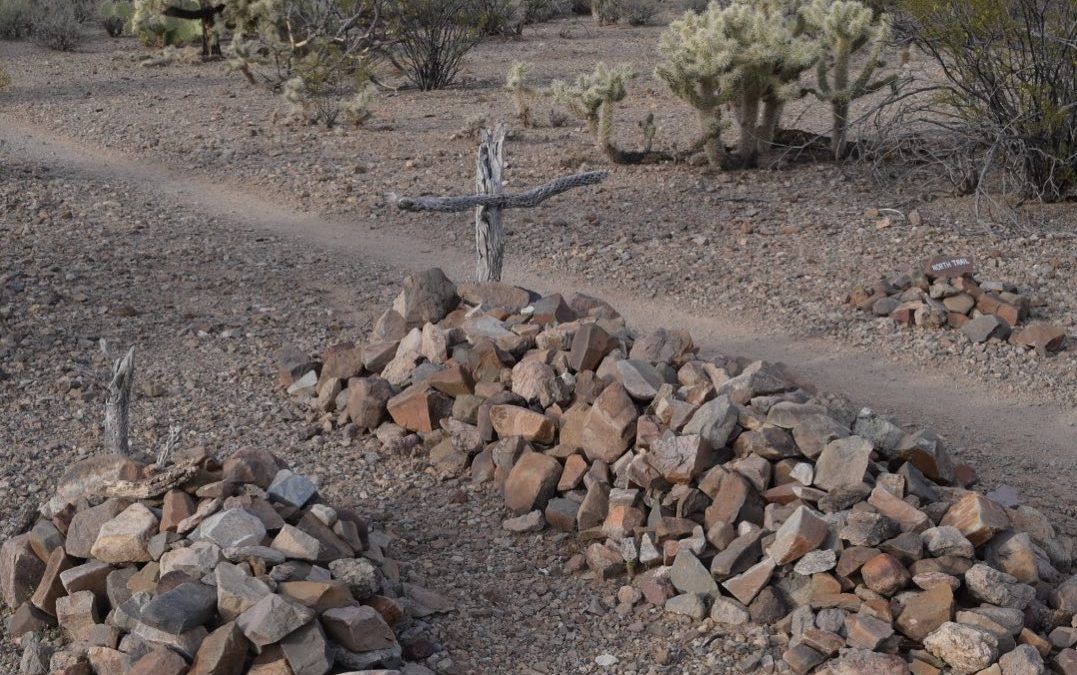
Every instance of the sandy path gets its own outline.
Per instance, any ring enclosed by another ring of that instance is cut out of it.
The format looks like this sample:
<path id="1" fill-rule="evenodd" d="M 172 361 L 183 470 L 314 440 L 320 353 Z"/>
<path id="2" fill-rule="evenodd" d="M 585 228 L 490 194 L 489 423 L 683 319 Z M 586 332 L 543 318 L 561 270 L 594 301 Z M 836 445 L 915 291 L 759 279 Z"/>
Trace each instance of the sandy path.
<path id="1" fill-rule="evenodd" d="M 987 483 L 1007 482 L 1021 489 L 1030 503 L 1044 506 L 1059 516 L 1063 530 L 1077 535 L 1077 506 L 1073 502 L 1068 479 L 1077 476 L 1077 409 L 1060 407 L 1037 399 L 1035 390 L 1018 400 L 1003 396 L 988 383 L 967 378 L 956 379 L 892 360 L 887 355 L 853 349 L 831 340 L 798 340 L 769 326 L 754 326 L 734 316 L 689 314 L 672 308 L 658 299 L 646 300 L 572 278 L 549 278 L 511 259 L 505 281 L 547 292 L 579 291 L 605 298 L 624 313 L 630 324 L 643 330 L 661 325 L 688 328 L 703 350 L 785 362 L 823 389 L 842 395 L 853 402 L 897 417 L 900 421 L 931 428 L 946 437 L 962 459 L 976 465 Z M 407 270 L 438 266 L 457 279 L 471 274 L 473 261 L 463 247 L 447 251 L 421 241 L 392 234 L 392 224 L 405 215 L 382 218 L 377 229 L 322 217 L 295 209 L 277 195 L 260 194 L 217 177 L 194 175 L 65 137 L 50 130 L 26 125 L 0 115 L 0 138 L 4 154 L 45 163 L 58 175 L 120 181 L 164 203 L 222 221 L 263 229 L 294 240 L 298 246 L 316 246 Z"/>

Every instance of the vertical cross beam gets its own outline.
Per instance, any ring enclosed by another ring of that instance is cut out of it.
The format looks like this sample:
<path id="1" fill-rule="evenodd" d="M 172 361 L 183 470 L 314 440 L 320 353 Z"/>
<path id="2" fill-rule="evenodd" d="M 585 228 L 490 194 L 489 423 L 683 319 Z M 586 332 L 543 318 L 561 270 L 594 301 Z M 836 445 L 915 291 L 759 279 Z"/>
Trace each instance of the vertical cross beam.
<path id="1" fill-rule="evenodd" d="M 502 221 L 502 207 L 498 205 L 478 205 L 475 211 L 475 229 L 477 256 L 476 269 L 476 280 L 481 281 L 500 281 L 502 273 L 505 241 L 505 236 Z M 478 154 L 477 181 L 478 193 L 488 195 L 503 195 L 503 147 L 507 129 L 500 123 L 493 132 L 486 129 L 481 130 L 481 143 Z"/>

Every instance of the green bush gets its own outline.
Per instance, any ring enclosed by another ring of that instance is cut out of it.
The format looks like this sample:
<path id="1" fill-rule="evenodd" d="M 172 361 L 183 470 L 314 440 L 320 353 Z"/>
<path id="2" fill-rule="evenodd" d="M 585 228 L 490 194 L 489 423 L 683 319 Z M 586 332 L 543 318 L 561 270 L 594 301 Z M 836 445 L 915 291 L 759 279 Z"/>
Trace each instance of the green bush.
<path id="1" fill-rule="evenodd" d="M 32 31 L 34 6 L 30 0 L 0 0 L 0 37 L 7 39 L 20 39 L 29 37 Z"/>
<path id="2" fill-rule="evenodd" d="M 981 176 L 987 176 L 993 167 L 1021 187 L 1022 196 L 1050 202 L 1061 201 L 1077 189 L 1077 3 L 1072 0 L 963 0 L 959 2 L 938 2 L 934 0 L 901 0 L 901 7 L 916 22 L 915 42 L 939 64 L 948 84 L 941 113 L 949 112 L 942 123 L 947 132 L 963 132 L 978 149 Z"/>
<path id="3" fill-rule="evenodd" d="M 516 0 L 471 0 L 471 6 L 467 11 L 470 15 L 468 22 L 478 29 L 480 33 L 487 35 L 501 35 L 518 34 L 523 21 L 523 14 Z"/>
<path id="4" fill-rule="evenodd" d="M 130 24 L 132 32 L 142 44 L 153 47 L 184 46 L 202 38 L 201 22 L 164 16 L 162 13 L 168 5 L 174 4 L 195 10 L 199 4 L 194 0 L 178 1 L 166 0 L 135 0 Z"/>
<path id="5" fill-rule="evenodd" d="M 546 22 L 558 17 L 566 15 L 572 12 L 572 3 L 568 0 L 522 0 L 521 6 L 522 12 L 522 20 L 526 24 Z"/>

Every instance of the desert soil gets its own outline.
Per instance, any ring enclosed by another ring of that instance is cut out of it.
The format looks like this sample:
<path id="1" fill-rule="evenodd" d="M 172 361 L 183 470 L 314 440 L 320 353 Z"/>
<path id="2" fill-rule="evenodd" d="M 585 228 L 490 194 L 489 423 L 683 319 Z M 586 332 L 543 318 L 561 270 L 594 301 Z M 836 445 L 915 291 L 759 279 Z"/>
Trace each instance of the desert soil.
<path id="1" fill-rule="evenodd" d="M 620 130 L 624 145 L 634 142 L 634 121 L 653 109 L 665 144 L 692 136 L 689 116 L 649 77 L 658 27 L 597 29 L 588 22 L 567 20 L 540 27 L 519 41 L 485 42 L 466 62 L 463 85 L 431 95 L 405 90 L 378 99 L 373 129 L 344 133 L 272 122 L 279 99 L 247 85 L 219 64 L 141 69 L 135 42 L 94 37 L 76 55 L 45 52 L 24 44 L 0 43 L 0 55 L 17 82 L 0 94 L 0 410 L 0 512 L 7 523 L 21 502 L 42 500 L 65 465 L 99 449 L 104 359 L 97 344 L 137 345 L 140 389 L 134 412 L 135 447 L 152 452 L 178 423 L 186 439 L 225 454 L 245 445 L 268 446 L 319 480 L 329 499 L 372 513 L 394 537 L 406 576 L 454 596 L 459 611 L 424 627 L 444 648 L 427 662 L 439 672 L 537 673 L 596 672 L 595 655 L 614 654 L 622 673 L 766 671 L 774 661 L 743 660 L 772 638 L 757 629 L 728 636 L 648 613 L 621 617 L 612 610 L 617 586 L 566 574 L 562 568 L 578 543 L 552 534 L 510 536 L 499 529 L 504 513 L 497 496 L 463 482 L 437 480 L 419 457 L 386 456 L 371 442 L 324 433 L 275 386 L 273 352 L 286 343 L 314 352 L 339 339 L 362 340 L 407 271 L 438 265 L 455 278 L 468 277 L 472 266 L 468 216 L 406 216 L 393 210 L 385 193 L 460 193 L 472 187 L 474 141 L 451 137 L 479 112 L 494 121 L 512 116 L 499 82 L 513 59 L 537 62 L 536 85 L 578 73 L 599 59 L 631 62 L 641 74 Z M 879 186 L 855 168 L 820 164 L 713 176 L 689 166 L 616 167 L 605 184 L 526 213 L 511 213 L 507 281 L 545 292 L 579 290 L 607 298 L 641 331 L 662 325 L 688 328 L 705 351 L 785 361 L 822 389 L 945 435 L 959 459 L 975 465 L 985 485 L 1011 484 L 1070 536 L 1077 535 L 1073 482 L 1077 474 L 1077 349 L 1047 359 L 1005 346 L 974 347 L 951 333 L 902 330 L 843 309 L 840 299 L 851 284 L 907 269 L 936 252 L 975 253 L 989 276 L 1016 283 L 1040 301 L 1035 314 L 1072 327 L 1077 316 L 1077 239 L 1053 234 L 1077 231 L 1073 204 L 1034 210 L 1043 230 L 982 232 L 964 199 L 929 199 L 917 185 Z M 602 166 L 579 128 L 545 126 L 520 131 L 508 145 L 511 186 L 526 187 L 575 168 Z M 900 218 L 879 230 L 872 208 L 919 209 L 924 223 L 915 228 Z M 17 654 L 5 644 L 0 667 L 11 672 Z M 798 126 L 821 123 L 808 114 Z"/>

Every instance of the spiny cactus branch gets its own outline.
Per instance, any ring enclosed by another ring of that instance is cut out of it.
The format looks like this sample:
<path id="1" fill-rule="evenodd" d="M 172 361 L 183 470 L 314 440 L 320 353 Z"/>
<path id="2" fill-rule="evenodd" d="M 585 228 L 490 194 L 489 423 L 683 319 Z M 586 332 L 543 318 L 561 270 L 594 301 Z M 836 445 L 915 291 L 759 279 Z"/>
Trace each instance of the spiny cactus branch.
<path id="1" fill-rule="evenodd" d="M 113 374 L 109 387 L 109 393 L 106 405 L 105 434 L 105 447 L 107 452 L 126 456 L 130 456 L 129 439 L 129 413 L 134 373 L 134 347 L 131 347 L 123 358 L 117 360 L 113 367 Z"/>

